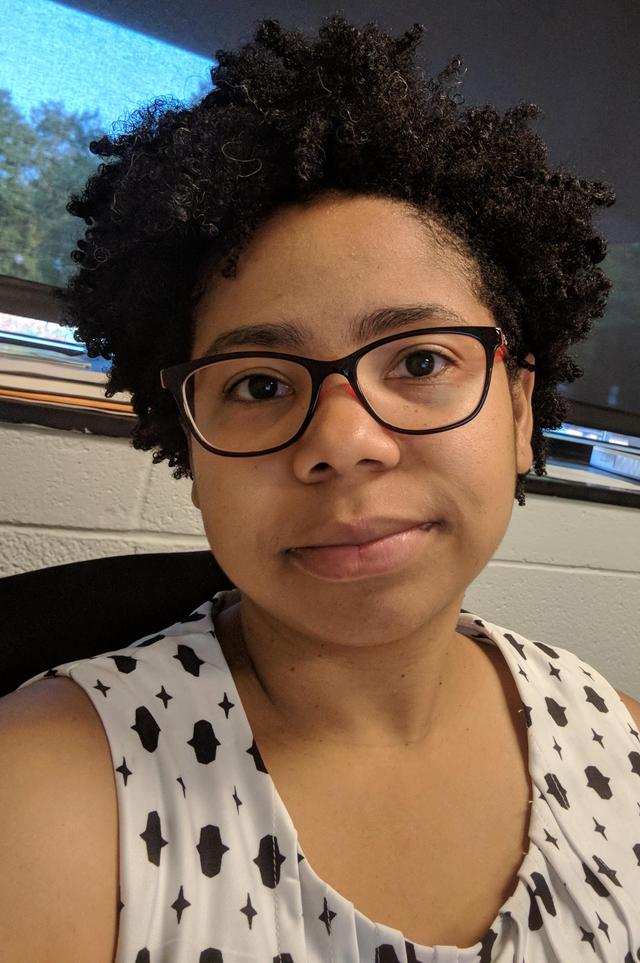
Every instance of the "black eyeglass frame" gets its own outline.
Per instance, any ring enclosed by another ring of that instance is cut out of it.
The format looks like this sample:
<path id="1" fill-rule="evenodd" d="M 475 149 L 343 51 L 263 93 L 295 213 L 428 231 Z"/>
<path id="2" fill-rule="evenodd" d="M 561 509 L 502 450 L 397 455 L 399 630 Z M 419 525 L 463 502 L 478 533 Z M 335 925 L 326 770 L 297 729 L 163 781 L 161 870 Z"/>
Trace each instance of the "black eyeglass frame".
<path id="1" fill-rule="evenodd" d="M 489 390 L 496 350 L 501 347 L 509 349 L 507 338 L 500 327 L 464 325 L 420 328 L 385 337 L 363 346 L 347 356 L 329 362 L 286 353 L 269 351 L 243 351 L 207 356 L 164 368 L 160 372 L 161 386 L 171 392 L 178 407 L 181 422 L 205 449 L 215 454 L 228 457 L 255 457 L 276 452 L 288 447 L 300 438 L 308 426 L 315 411 L 324 379 L 334 373 L 343 374 L 367 412 L 382 426 L 399 433 L 414 435 L 425 435 L 451 430 L 467 423 L 477 416 L 484 404 Z M 357 381 L 357 365 L 361 358 L 370 351 L 384 344 L 418 335 L 436 333 L 458 333 L 474 337 L 482 343 L 485 350 L 486 368 L 484 388 L 479 403 L 469 416 L 445 427 L 426 429 L 402 429 L 383 421 L 370 406 Z M 200 368 L 215 362 L 244 357 L 275 358 L 296 362 L 306 368 L 312 379 L 311 397 L 307 413 L 298 431 L 285 443 L 268 449 L 248 452 L 232 452 L 216 449 L 201 434 L 191 416 L 184 390 L 187 377 Z M 525 362 L 518 362 L 519 366 L 534 370 L 536 366 Z"/>

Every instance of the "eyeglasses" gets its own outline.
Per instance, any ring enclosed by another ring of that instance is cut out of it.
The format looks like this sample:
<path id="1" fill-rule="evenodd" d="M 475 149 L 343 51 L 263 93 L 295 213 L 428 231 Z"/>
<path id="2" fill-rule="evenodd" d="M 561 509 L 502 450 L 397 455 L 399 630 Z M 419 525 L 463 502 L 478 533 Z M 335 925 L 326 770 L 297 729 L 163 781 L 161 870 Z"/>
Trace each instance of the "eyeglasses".
<path id="1" fill-rule="evenodd" d="M 293 444 L 307 429 L 316 408 L 324 379 L 335 372 L 344 376 L 367 412 L 384 427 L 405 434 L 423 435 L 450 430 L 469 422 L 480 412 L 488 393 L 496 351 L 509 348 L 506 337 L 499 327 L 475 326 L 423 328 L 377 340 L 340 359 L 324 361 L 273 351 L 240 351 L 204 357 L 161 369 L 161 385 L 173 394 L 183 424 L 206 450 L 228 457 L 251 457 L 273 453 Z"/>

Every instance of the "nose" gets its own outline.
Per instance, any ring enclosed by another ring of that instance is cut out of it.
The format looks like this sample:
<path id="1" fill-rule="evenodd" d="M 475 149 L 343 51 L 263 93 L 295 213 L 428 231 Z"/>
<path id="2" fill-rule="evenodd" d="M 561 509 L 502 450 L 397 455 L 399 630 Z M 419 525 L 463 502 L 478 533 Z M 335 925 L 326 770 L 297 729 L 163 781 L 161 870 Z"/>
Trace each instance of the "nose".
<path id="1" fill-rule="evenodd" d="M 320 390 L 316 407 L 316 413 L 320 407 L 324 412 L 324 407 L 327 399 L 344 397 L 345 395 L 356 400 L 362 408 L 362 403 L 344 375 L 332 374 L 325 380 Z"/>
<path id="2" fill-rule="evenodd" d="M 349 395 L 359 401 L 358 397 L 348 380 L 340 375 L 335 375 L 335 379 L 341 379 L 332 384 L 328 385 L 333 376 L 326 380 L 322 386 L 318 400 L 318 408 L 324 401 L 328 394 L 335 394 L 340 391 L 346 392 Z"/>
<path id="3" fill-rule="evenodd" d="M 344 381 L 343 385 L 341 386 L 347 393 L 358 400 L 355 391 L 351 385 L 348 381 Z"/>
<path id="4" fill-rule="evenodd" d="M 325 379 L 321 387 L 313 417 L 312 422 L 316 422 L 319 413 L 323 419 L 327 403 L 333 400 L 349 398 L 356 400 L 360 406 L 361 410 L 365 410 L 361 400 L 350 383 L 344 375 L 335 373 Z M 339 401 L 338 408 L 340 408 Z"/>
<path id="5" fill-rule="evenodd" d="M 400 456 L 400 450 L 394 433 L 379 424 L 364 407 L 354 390 L 344 376 L 335 374 L 329 377 L 322 386 L 314 416 L 304 435 L 298 441 L 293 455 L 295 472 L 301 481 L 316 482 L 326 477 L 325 472 L 330 467 L 336 475 L 345 475 L 360 466 L 381 470 L 395 467 Z M 340 399 L 346 400 L 345 396 L 354 398 L 359 402 L 359 406 L 340 404 Z M 319 468 L 323 469 L 322 474 L 317 473 Z"/>

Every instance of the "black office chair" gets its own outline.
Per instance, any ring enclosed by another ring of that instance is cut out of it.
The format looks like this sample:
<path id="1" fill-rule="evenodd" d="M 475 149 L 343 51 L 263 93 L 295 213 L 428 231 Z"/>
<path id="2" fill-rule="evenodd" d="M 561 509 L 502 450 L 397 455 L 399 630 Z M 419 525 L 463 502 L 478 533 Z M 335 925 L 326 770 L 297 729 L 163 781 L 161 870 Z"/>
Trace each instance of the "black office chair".
<path id="1" fill-rule="evenodd" d="M 121 648 L 146 635 L 159 631 L 183 618 L 218 591 L 234 587 L 209 551 L 197 551 L 116 556 L 67 564 L 0 578 L 0 696 L 11 692 L 28 679 L 57 665 Z"/>

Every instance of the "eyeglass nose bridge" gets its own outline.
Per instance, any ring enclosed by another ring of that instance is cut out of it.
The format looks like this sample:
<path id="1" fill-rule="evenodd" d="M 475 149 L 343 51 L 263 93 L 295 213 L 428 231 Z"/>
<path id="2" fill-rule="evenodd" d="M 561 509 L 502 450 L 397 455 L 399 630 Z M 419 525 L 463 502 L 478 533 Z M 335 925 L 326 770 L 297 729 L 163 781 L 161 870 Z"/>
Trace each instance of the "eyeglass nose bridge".
<path id="1" fill-rule="evenodd" d="M 358 362 L 364 352 L 360 349 L 342 358 L 331 361 L 321 361 L 307 358 L 306 365 L 312 380 L 312 390 L 310 406 L 303 426 L 307 427 L 319 404 L 323 384 L 328 377 L 333 374 L 341 374 L 347 381 L 341 387 L 353 395 L 361 404 L 369 414 L 378 420 L 376 415 L 370 407 L 358 384 L 356 371 Z"/>

